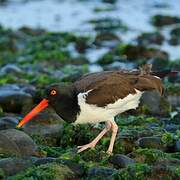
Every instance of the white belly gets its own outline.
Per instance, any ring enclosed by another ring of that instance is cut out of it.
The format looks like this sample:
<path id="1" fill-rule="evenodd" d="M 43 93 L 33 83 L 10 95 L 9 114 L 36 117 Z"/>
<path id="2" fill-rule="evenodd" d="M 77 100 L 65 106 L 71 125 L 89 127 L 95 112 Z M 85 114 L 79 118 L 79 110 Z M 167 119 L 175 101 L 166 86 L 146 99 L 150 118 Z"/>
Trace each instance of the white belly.
<path id="1" fill-rule="evenodd" d="M 115 102 L 104 107 L 98 107 L 95 105 L 91 105 L 86 103 L 86 97 L 90 91 L 83 93 L 78 94 L 78 103 L 80 107 L 80 113 L 77 117 L 75 124 L 92 123 L 96 123 L 110 120 L 114 118 L 117 115 L 121 113 L 131 109 L 135 109 L 138 107 L 140 98 L 141 97 L 143 92 L 136 90 L 136 94 L 130 94 L 124 98 L 122 99 L 120 99 Z"/>

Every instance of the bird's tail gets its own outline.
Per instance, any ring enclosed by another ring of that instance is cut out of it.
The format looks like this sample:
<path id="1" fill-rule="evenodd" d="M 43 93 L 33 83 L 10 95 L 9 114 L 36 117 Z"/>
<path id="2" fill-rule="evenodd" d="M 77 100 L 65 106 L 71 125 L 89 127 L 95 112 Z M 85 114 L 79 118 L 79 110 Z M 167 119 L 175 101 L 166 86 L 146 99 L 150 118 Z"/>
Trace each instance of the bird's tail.
<path id="1" fill-rule="evenodd" d="M 139 67 L 140 75 L 147 75 L 149 74 L 160 77 L 161 78 L 167 77 L 168 76 L 172 76 L 170 77 L 174 76 L 175 77 L 180 71 L 176 71 L 175 69 L 175 71 L 170 69 L 168 69 L 160 71 L 152 71 L 152 64 L 144 64 L 146 65 L 141 65 L 143 66 Z"/>
<path id="2" fill-rule="evenodd" d="M 165 70 L 159 71 L 151 72 L 151 74 L 157 76 L 161 78 L 168 77 L 175 77 L 179 72 L 180 74 L 180 71 L 175 71 L 168 69 L 170 70 Z"/>

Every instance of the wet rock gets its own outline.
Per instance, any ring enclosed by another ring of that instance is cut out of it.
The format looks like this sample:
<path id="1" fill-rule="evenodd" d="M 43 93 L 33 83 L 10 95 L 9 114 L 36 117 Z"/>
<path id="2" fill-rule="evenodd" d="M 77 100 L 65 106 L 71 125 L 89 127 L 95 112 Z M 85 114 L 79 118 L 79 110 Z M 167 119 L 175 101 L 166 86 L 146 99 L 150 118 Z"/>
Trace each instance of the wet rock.
<path id="1" fill-rule="evenodd" d="M 24 128 L 23 128 L 26 133 L 34 137 L 39 143 L 43 143 L 50 146 L 57 146 L 61 136 L 62 136 L 63 130 L 63 124 L 61 123 L 65 122 L 52 110 L 48 108 L 49 109 L 47 109 L 41 113 L 40 113 L 25 125 Z"/>
<path id="2" fill-rule="evenodd" d="M 85 174 L 85 166 L 83 164 L 79 164 L 70 160 L 66 160 L 62 163 L 67 166 L 74 172 L 76 176 L 81 177 Z"/>
<path id="3" fill-rule="evenodd" d="M 151 179 L 169 179 L 178 180 L 180 176 L 179 175 L 178 171 L 174 170 L 177 168 L 171 168 L 173 167 L 169 166 L 163 164 L 161 165 L 162 164 L 158 165 L 160 164 L 157 165 L 152 167 L 151 174 Z"/>
<path id="4" fill-rule="evenodd" d="M 115 154 L 115 155 L 111 157 L 110 161 L 111 163 L 119 168 L 124 168 L 131 164 L 134 164 L 135 162 L 135 161 L 127 156 L 126 156 L 122 154 Z"/>
<path id="5" fill-rule="evenodd" d="M 11 155 L 22 156 L 28 156 L 37 155 L 37 147 L 33 140 L 26 134 L 24 132 L 14 129 L 8 129 L 6 130 L 1 130 L 0 133 L 0 153 L 3 154 L 11 156 Z"/>
<path id="6" fill-rule="evenodd" d="M 158 32 L 154 32 L 150 33 L 144 33 L 139 36 L 138 35 L 137 41 L 139 45 L 144 46 L 150 45 L 153 44 L 161 45 L 162 44 L 164 40 L 164 36 Z"/>
<path id="7" fill-rule="evenodd" d="M 152 148 L 156 149 L 165 150 L 166 148 L 163 144 L 160 137 L 154 137 L 156 136 L 152 137 L 154 136 L 150 137 L 143 137 L 137 140 L 137 145 L 143 148 Z"/>
<path id="8" fill-rule="evenodd" d="M 169 102 L 163 97 L 161 97 L 159 93 L 155 91 L 147 91 L 149 92 L 144 92 L 141 98 L 141 105 L 145 107 L 148 112 L 152 114 L 162 114 L 160 115 L 164 114 L 165 115 L 169 113 L 171 109 L 171 106 Z"/>
<path id="9" fill-rule="evenodd" d="M 175 27 L 177 28 L 172 29 L 170 33 L 171 37 L 169 41 L 170 44 L 173 45 L 179 45 L 180 43 L 180 27 Z"/>
<path id="10" fill-rule="evenodd" d="M 10 176 L 15 175 L 15 174 L 25 170 L 26 169 L 32 166 L 32 164 L 31 160 L 24 159 L 12 158 L 4 158 L 6 159 L 1 159 L 0 162 L 0 168 L 4 171 L 5 175 L 6 176 Z"/>
<path id="11" fill-rule="evenodd" d="M 47 163 L 49 164 L 44 164 L 39 166 L 33 167 L 28 169 L 27 171 L 20 173 L 17 175 L 11 177 L 12 180 L 14 179 L 18 180 L 25 179 L 50 179 L 63 180 L 65 179 L 76 180 L 77 178 L 73 172 L 66 166 L 60 164 L 52 163 Z"/>
<path id="12" fill-rule="evenodd" d="M 126 46 L 122 47 L 116 47 L 118 48 L 114 51 L 117 53 L 119 52 L 122 55 L 126 56 L 128 60 L 132 60 L 131 61 L 139 59 L 161 59 L 163 62 L 163 60 L 167 60 L 169 57 L 168 53 L 164 51 L 154 48 L 147 48 L 143 46 L 142 46 L 127 44 Z"/>
<path id="13" fill-rule="evenodd" d="M 172 25 L 175 24 L 180 23 L 180 18 L 178 17 L 173 16 L 161 15 L 159 14 L 152 17 L 152 24 L 155 26 L 160 27 L 168 25 Z"/>
<path id="14" fill-rule="evenodd" d="M 113 4 L 117 2 L 117 0 L 102 0 L 102 2 Z"/>
<path id="15" fill-rule="evenodd" d="M 177 140 L 175 144 L 175 150 L 176 152 L 180 152 L 180 140 Z"/>
<path id="16" fill-rule="evenodd" d="M 21 91 L 21 90 L 18 86 L 14 85 L 5 85 L 0 87 L 0 105 L 2 108 L 4 112 L 20 113 L 24 110 L 22 109 L 32 105 L 32 97 L 31 95 Z"/>
<path id="17" fill-rule="evenodd" d="M 133 63 L 126 63 L 118 62 L 114 62 L 114 63 L 107 65 L 106 65 L 102 68 L 105 70 L 111 70 L 109 71 L 115 70 L 130 69 L 131 69 L 135 68 L 135 64 Z"/>
<path id="18" fill-rule="evenodd" d="M 96 37 L 94 43 L 94 44 L 98 46 L 109 47 L 113 48 L 114 47 L 120 42 L 120 38 L 115 34 L 110 32 L 101 32 L 103 33 L 99 33 Z"/>
<path id="19" fill-rule="evenodd" d="M 21 90 L 26 93 L 31 95 L 33 97 L 37 96 L 36 95 L 36 88 L 34 86 L 30 85 L 26 85 L 22 87 L 21 86 Z"/>
<path id="20" fill-rule="evenodd" d="M 116 170 L 111 168 L 103 167 L 92 167 L 94 168 L 90 168 L 88 171 L 87 175 L 87 179 L 95 178 L 96 176 L 96 178 L 109 179 L 109 175 L 110 176 L 114 173 L 118 171 Z"/>
<path id="21" fill-rule="evenodd" d="M 166 59 L 162 59 L 158 57 L 154 57 L 156 58 L 152 58 L 152 59 L 148 61 L 148 63 L 152 64 L 152 70 L 155 71 L 162 71 L 162 69 L 164 69 L 168 68 L 169 62 L 168 58 Z"/>
<path id="22" fill-rule="evenodd" d="M 172 166 L 180 166 L 180 160 L 175 158 L 162 158 L 158 159 L 155 163 L 155 165 L 159 165 Z"/>
<path id="23" fill-rule="evenodd" d="M 170 123 L 172 124 L 167 124 L 165 127 L 166 131 L 172 132 L 172 133 L 176 131 L 177 129 L 178 131 L 178 126 L 175 124 L 174 124 Z"/>
<path id="24" fill-rule="evenodd" d="M 127 27 L 122 23 L 120 19 L 116 18 L 112 18 L 108 17 L 106 18 L 102 18 L 89 20 L 91 21 L 88 22 L 94 25 L 94 29 L 97 31 L 102 32 L 111 32 L 115 30 L 121 30 L 126 31 L 127 29 Z"/>
<path id="25" fill-rule="evenodd" d="M 7 117 L 9 116 L 0 118 L 0 130 L 11 129 L 11 128 L 15 128 L 18 123 L 18 119 L 17 119 L 14 117 Z"/>
<path id="26" fill-rule="evenodd" d="M 5 74 L 22 75 L 23 73 L 23 72 L 17 65 L 13 64 L 8 64 L 4 66 L 3 66 L 0 71 L 0 74 L 6 75 Z"/>
<path id="27" fill-rule="evenodd" d="M 41 29 L 33 29 L 29 27 L 25 26 L 24 26 L 20 28 L 19 27 L 19 31 L 20 31 L 26 34 L 36 36 L 41 35 L 45 33 L 45 30 Z"/>
<path id="28" fill-rule="evenodd" d="M 55 162 L 57 161 L 57 158 L 49 157 L 45 157 L 43 158 L 39 158 L 35 160 L 34 165 L 38 166 L 44 164 Z"/>
<path id="29" fill-rule="evenodd" d="M 85 52 L 87 49 L 88 47 L 89 49 L 88 38 L 84 37 L 78 37 L 80 38 L 76 38 L 75 42 L 75 46 L 76 50 L 80 53 L 85 53 Z"/>

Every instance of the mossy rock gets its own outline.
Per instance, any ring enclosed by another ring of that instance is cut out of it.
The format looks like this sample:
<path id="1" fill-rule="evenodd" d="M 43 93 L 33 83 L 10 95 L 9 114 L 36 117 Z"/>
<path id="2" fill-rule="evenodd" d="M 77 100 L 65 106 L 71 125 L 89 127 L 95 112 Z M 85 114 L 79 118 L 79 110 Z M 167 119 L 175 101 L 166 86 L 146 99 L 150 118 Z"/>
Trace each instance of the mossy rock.
<path id="1" fill-rule="evenodd" d="M 21 179 L 27 180 L 38 179 L 47 180 L 63 180 L 70 179 L 75 180 L 76 178 L 73 172 L 66 166 L 59 164 L 53 163 L 49 163 L 47 164 L 41 165 L 37 167 L 33 167 L 28 169 L 24 172 L 18 174 L 9 178 L 9 180 L 23 180 Z"/>

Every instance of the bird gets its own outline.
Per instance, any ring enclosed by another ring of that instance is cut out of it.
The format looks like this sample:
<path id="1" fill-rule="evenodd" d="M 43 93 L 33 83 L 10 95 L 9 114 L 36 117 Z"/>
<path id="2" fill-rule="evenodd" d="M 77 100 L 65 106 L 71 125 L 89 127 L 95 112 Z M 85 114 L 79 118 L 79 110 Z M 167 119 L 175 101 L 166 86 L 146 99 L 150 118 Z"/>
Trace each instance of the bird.
<path id="1" fill-rule="evenodd" d="M 152 65 L 144 65 L 139 70 L 135 70 L 127 71 L 129 70 L 106 71 L 92 73 L 86 74 L 71 84 L 64 84 L 62 83 L 49 85 L 45 90 L 46 97 L 30 112 L 21 120 L 17 126 L 17 129 L 21 127 L 29 121 L 36 115 L 48 106 L 51 106 L 62 119 L 69 123 L 78 124 L 84 124 L 88 123 L 93 124 L 103 122 L 105 122 L 105 127 L 99 134 L 96 138 L 89 143 L 84 145 L 78 146 L 78 153 L 90 148 L 94 148 L 100 140 L 108 131 L 112 132 L 109 146 L 107 151 L 108 155 L 113 153 L 113 148 L 117 134 L 118 130 L 118 126 L 115 121 L 115 117 L 120 114 L 124 112 L 132 109 L 136 109 L 140 103 L 140 99 L 145 91 L 157 91 L 161 95 L 163 94 L 164 90 L 163 84 L 161 80 L 161 73 L 155 73 L 151 71 Z M 169 71 L 165 73 L 166 75 Z"/>

